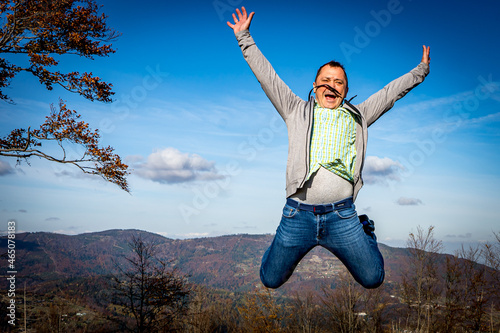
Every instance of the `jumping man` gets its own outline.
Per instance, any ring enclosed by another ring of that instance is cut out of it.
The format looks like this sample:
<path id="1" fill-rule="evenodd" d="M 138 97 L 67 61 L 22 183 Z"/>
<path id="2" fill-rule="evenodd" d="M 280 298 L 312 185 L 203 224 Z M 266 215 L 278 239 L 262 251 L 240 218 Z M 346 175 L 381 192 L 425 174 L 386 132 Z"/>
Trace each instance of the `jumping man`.
<path id="1" fill-rule="evenodd" d="M 263 256 L 260 272 L 261 280 L 266 287 L 277 288 L 287 281 L 302 258 L 315 246 L 323 246 L 340 259 L 350 272 L 356 281 L 366 288 L 376 288 L 382 284 L 384 277 L 384 262 L 376 241 L 373 222 L 364 215 L 358 217 L 354 202 L 363 184 L 361 176 L 366 153 L 368 127 L 391 108 L 394 103 L 423 81 L 429 72 L 430 48 L 424 45 L 422 59 L 419 65 L 408 73 L 398 78 L 360 104 L 354 105 L 345 100 L 349 87 L 344 67 L 336 61 L 331 61 L 320 67 L 313 84 L 314 95 L 306 101 L 296 96 L 278 76 L 271 65 L 257 47 L 249 31 L 254 12 L 248 14 L 243 6 L 233 14 L 234 23 L 226 22 L 233 30 L 244 57 L 268 97 L 287 125 L 289 142 L 289 147 L 286 174 L 286 203 L 283 209 L 282 218 L 273 241 Z"/>

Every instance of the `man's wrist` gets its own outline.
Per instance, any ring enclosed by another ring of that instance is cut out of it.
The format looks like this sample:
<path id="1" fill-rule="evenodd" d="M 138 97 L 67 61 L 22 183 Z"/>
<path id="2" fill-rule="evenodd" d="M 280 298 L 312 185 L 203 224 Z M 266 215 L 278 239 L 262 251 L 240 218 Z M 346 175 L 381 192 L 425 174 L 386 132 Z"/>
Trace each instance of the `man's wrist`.
<path id="1" fill-rule="evenodd" d="M 243 29 L 245 30 L 241 30 L 237 32 L 235 32 L 235 34 L 237 37 L 242 35 L 246 33 L 249 33 L 249 29 Z"/>

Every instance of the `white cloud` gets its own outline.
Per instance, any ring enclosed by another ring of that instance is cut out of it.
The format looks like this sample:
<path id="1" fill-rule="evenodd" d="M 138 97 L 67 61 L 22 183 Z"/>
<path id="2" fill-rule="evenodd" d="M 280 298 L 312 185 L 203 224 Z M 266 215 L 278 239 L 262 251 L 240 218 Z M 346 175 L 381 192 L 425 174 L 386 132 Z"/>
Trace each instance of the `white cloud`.
<path id="1" fill-rule="evenodd" d="M 400 181 L 399 172 L 405 169 L 399 162 L 386 157 L 382 158 L 375 156 L 367 156 L 365 162 L 363 173 L 363 178 L 366 184 L 387 184 L 389 180 L 394 181 Z"/>
<path id="2" fill-rule="evenodd" d="M 12 168 L 8 162 L 5 162 L 0 160 L 0 176 L 6 175 L 14 173 L 14 169 Z"/>
<path id="3" fill-rule="evenodd" d="M 167 232 L 154 232 L 157 234 L 164 237 L 169 238 L 169 233 Z"/>
<path id="4" fill-rule="evenodd" d="M 412 206 L 421 205 L 422 203 L 422 201 L 421 200 L 416 198 L 400 197 L 397 201 L 396 203 L 399 205 L 404 206 Z"/>
<path id="5" fill-rule="evenodd" d="M 448 238 L 452 238 L 454 239 L 456 238 L 467 239 L 471 239 L 472 237 L 472 233 L 468 233 L 464 234 L 458 234 L 460 235 L 452 234 L 448 234 L 444 237 Z"/>
<path id="6" fill-rule="evenodd" d="M 129 155 L 124 158 L 125 163 L 132 164 L 139 162 L 141 162 L 143 160 L 143 156 L 139 155 Z"/>
<path id="7" fill-rule="evenodd" d="M 61 229 L 57 230 L 54 230 L 53 233 L 67 235 L 77 235 L 77 232 L 74 230 L 68 230 Z"/>
<path id="8" fill-rule="evenodd" d="M 57 168 L 57 166 L 52 166 L 54 171 L 54 175 L 57 177 L 68 177 L 80 179 L 89 179 L 87 180 L 96 179 L 101 179 L 95 175 L 87 173 L 82 172 L 78 169 L 73 169 L 69 170 Z"/>
<path id="9" fill-rule="evenodd" d="M 172 235 L 174 236 L 174 238 L 180 239 L 184 239 L 201 238 L 208 237 L 211 235 L 207 232 L 203 233 L 188 233 Z"/>
<path id="10" fill-rule="evenodd" d="M 141 177 L 164 184 L 171 184 L 195 181 L 209 181 L 224 178 L 217 171 L 215 167 L 215 162 L 209 161 L 196 154 L 183 153 L 173 147 L 168 147 L 154 152 L 148 157 L 146 162 L 134 165 L 135 173 Z"/>
<path id="11" fill-rule="evenodd" d="M 496 113 L 489 114 L 485 116 L 481 117 L 475 118 L 470 119 L 470 123 L 473 124 L 492 123 L 490 122 L 499 121 L 500 119 L 500 112 L 496 112 Z"/>
<path id="12" fill-rule="evenodd" d="M 491 75 L 486 78 L 478 79 L 478 84 L 475 89 L 465 91 L 451 95 L 427 100 L 399 107 L 399 112 L 405 111 L 412 112 L 423 110 L 434 110 L 438 108 L 450 106 L 457 103 L 463 103 L 470 99 L 480 101 L 489 98 L 495 100 L 500 100 L 500 81 L 492 81 Z"/>

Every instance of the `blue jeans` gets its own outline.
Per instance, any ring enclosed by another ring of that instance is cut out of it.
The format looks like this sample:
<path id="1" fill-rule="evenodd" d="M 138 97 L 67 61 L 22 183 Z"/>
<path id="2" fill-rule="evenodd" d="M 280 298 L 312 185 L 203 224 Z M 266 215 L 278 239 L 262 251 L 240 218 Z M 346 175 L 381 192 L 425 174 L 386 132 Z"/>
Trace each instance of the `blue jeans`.
<path id="1" fill-rule="evenodd" d="M 363 227 L 358 216 L 351 198 L 348 199 L 348 204 L 340 205 L 330 212 L 314 212 L 292 207 L 289 199 L 284 207 L 281 221 L 271 245 L 264 254 L 260 270 L 261 281 L 267 288 L 278 288 L 287 281 L 300 261 L 310 250 L 319 245 L 329 250 L 345 265 L 356 281 L 366 288 L 375 288 L 381 285 L 384 279 L 384 265 L 383 258 L 378 248 L 375 235 L 372 229 Z M 291 202 L 296 206 L 298 202 Z M 347 202 L 343 200 L 338 202 Z"/>

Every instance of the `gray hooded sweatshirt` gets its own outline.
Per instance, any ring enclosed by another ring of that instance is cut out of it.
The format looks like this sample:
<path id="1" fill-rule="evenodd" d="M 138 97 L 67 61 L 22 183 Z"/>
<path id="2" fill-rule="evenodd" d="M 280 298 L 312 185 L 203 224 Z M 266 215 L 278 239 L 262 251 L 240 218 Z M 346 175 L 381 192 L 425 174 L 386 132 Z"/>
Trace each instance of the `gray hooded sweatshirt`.
<path id="1" fill-rule="evenodd" d="M 306 101 L 295 95 L 285 83 L 279 77 L 269 62 L 260 51 L 256 45 L 248 30 L 244 30 L 236 33 L 236 37 L 245 59 L 268 97 L 287 125 L 289 147 L 286 174 L 286 197 L 290 197 L 304 186 L 309 170 L 309 162 L 310 144 L 315 101 L 314 96 Z M 355 172 L 353 184 L 353 199 L 355 200 L 359 191 L 363 185 L 362 172 L 365 158 L 368 135 L 367 128 L 385 113 L 393 107 L 394 103 L 423 81 L 429 72 L 429 65 L 423 62 L 408 73 L 392 81 L 382 89 L 371 96 L 365 101 L 352 107 L 344 104 L 345 108 L 356 115 L 356 146 L 357 156 L 355 164 Z"/>

